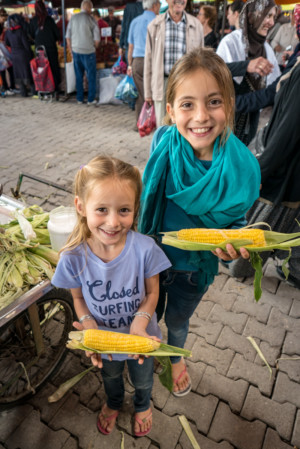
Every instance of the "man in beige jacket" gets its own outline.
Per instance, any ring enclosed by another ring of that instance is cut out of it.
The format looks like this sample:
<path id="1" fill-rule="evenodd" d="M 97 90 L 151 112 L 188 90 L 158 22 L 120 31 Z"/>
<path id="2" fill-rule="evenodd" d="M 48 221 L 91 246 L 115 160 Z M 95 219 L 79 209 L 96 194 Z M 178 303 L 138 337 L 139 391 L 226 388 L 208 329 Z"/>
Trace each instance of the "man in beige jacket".
<path id="1" fill-rule="evenodd" d="M 204 39 L 202 26 L 198 19 L 184 11 L 186 6 L 187 0 L 167 0 L 169 7 L 166 13 L 158 16 L 148 25 L 144 63 L 144 91 L 145 101 L 151 104 L 154 102 L 157 126 L 161 126 L 166 110 L 165 93 L 168 76 L 175 62 L 184 54 L 199 46 L 204 46 Z"/>

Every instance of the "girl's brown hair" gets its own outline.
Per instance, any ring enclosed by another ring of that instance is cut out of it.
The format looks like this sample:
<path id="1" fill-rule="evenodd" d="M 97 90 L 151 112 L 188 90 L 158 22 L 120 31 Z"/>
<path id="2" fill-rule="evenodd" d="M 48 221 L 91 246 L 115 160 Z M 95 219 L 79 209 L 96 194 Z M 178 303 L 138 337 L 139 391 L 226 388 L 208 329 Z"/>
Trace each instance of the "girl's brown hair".
<path id="1" fill-rule="evenodd" d="M 138 168 L 116 158 L 101 155 L 94 158 L 86 165 L 80 168 L 75 176 L 74 185 L 74 190 L 75 196 L 79 197 L 84 205 L 88 199 L 89 195 L 92 190 L 98 183 L 108 179 L 112 179 L 112 181 L 127 181 L 135 192 L 135 202 L 134 221 L 131 229 L 135 230 L 137 225 L 137 218 L 139 210 L 142 185 L 141 175 Z M 77 210 L 77 223 L 66 244 L 60 251 L 71 250 L 87 240 L 91 235 L 90 231 L 87 225 L 86 217 L 80 215 Z"/>
<path id="2" fill-rule="evenodd" d="M 184 55 L 174 64 L 169 76 L 166 92 L 166 101 L 173 109 L 176 96 L 176 92 L 178 87 L 191 73 L 200 69 L 209 73 L 214 77 L 218 85 L 223 98 L 226 118 L 224 131 L 222 132 L 220 142 L 222 144 L 226 142 L 229 134 L 228 130 L 233 130 L 234 114 L 234 88 L 231 73 L 223 59 L 216 54 L 213 49 L 199 47 Z M 172 123 L 171 118 L 168 113 L 165 118 L 165 122 L 170 126 Z"/>

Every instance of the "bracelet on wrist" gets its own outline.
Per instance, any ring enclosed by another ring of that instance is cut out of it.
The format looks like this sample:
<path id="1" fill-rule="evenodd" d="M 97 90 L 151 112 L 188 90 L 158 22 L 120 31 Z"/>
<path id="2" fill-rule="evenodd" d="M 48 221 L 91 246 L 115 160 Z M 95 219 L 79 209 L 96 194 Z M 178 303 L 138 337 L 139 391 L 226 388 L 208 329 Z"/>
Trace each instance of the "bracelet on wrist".
<path id="1" fill-rule="evenodd" d="M 141 316 L 147 319 L 148 319 L 149 323 L 150 322 L 152 318 L 150 314 L 147 312 L 139 311 L 135 313 L 134 312 L 133 316 Z"/>
<path id="2" fill-rule="evenodd" d="M 79 320 L 79 323 L 82 323 L 86 320 L 94 320 L 94 317 L 91 315 L 86 315 L 82 316 Z"/>

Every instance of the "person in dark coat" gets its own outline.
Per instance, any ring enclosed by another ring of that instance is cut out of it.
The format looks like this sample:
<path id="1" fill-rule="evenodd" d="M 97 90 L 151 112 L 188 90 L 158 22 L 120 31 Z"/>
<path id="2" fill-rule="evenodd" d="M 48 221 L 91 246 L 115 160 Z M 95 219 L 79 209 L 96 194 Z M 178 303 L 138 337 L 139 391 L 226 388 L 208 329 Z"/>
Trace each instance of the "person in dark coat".
<path id="1" fill-rule="evenodd" d="M 21 15 L 17 14 L 13 14 L 8 17 L 8 28 L 5 34 L 5 44 L 11 48 L 11 56 L 13 67 L 14 77 L 20 88 L 21 95 L 24 97 L 28 97 L 28 88 L 32 95 L 34 92 L 34 86 L 30 66 L 30 61 L 33 56 L 29 42 L 25 31 L 23 27 L 23 19 Z"/>
<path id="2" fill-rule="evenodd" d="M 36 47 L 41 46 L 45 47 L 50 66 L 54 80 L 56 93 L 58 94 L 59 90 L 60 76 L 60 71 L 58 57 L 57 43 L 60 39 L 59 31 L 53 19 L 48 15 L 44 2 L 40 0 L 37 0 L 35 4 L 35 16 L 31 19 L 30 24 L 30 33 L 34 41 Z"/>

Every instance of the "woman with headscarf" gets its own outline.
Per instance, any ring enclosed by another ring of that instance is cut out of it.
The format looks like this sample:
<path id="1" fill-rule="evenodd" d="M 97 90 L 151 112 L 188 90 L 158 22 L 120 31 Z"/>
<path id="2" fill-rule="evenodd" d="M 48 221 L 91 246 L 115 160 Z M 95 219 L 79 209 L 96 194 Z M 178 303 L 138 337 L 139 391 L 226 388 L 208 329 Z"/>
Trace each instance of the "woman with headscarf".
<path id="1" fill-rule="evenodd" d="M 300 82 L 300 43 L 299 43 L 276 87 L 277 91 L 271 116 L 262 134 L 261 145 L 257 146 L 258 157 L 261 173 L 261 184 L 260 197 L 249 210 L 246 216 L 249 224 L 260 222 L 268 223 L 273 231 L 290 233 L 299 232 L 300 214 L 300 137 L 299 128 L 300 106 L 299 98 Z M 300 247 L 293 247 L 289 261 L 289 274 L 287 279 L 288 283 L 300 289 Z M 250 264 L 239 261 L 230 263 L 229 274 L 238 277 L 246 277 L 251 276 L 255 273 Z M 269 256 L 285 259 L 289 253 L 285 251 L 277 251 L 270 253 L 261 253 L 264 264 Z M 296 4 L 294 12 L 297 35 L 300 40 L 300 4 Z M 280 277 L 284 279 L 282 268 L 278 265 L 277 270 Z"/>
<path id="2" fill-rule="evenodd" d="M 240 95 L 263 88 L 273 83 L 281 73 L 273 50 L 270 45 L 266 42 L 266 38 L 269 31 L 273 26 L 276 13 L 276 6 L 274 0 L 247 0 L 240 14 L 240 29 L 234 31 L 222 39 L 217 50 L 217 54 L 223 58 L 226 63 L 238 63 L 241 65 L 243 76 L 237 76 L 233 78 L 236 95 Z M 249 113 L 236 113 L 235 120 L 235 127 L 234 132 L 247 146 L 256 134 L 259 118 L 259 110 Z M 257 73 L 247 73 L 247 60 L 258 61 Z M 269 67 L 273 67 L 269 74 Z"/>
<path id="3" fill-rule="evenodd" d="M 24 20 L 20 14 L 13 14 L 8 17 L 8 28 L 5 34 L 5 44 L 11 48 L 11 57 L 13 65 L 13 71 L 16 82 L 19 85 L 21 94 L 24 98 L 28 96 L 28 89 L 32 95 L 34 92 L 34 88 L 30 65 L 30 61 L 33 57 L 31 49 L 24 26 Z"/>
<path id="4" fill-rule="evenodd" d="M 35 16 L 31 19 L 30 24 L 30 33 L 34 41 L 36 47 L 41 46 L 45 47 L 50 66 L 54 80 L 55 86 L 55 90 L 58 98 L 59 87 L 60 79 L 60 71 L 58 58 L 57 43 L 60 38 L 59 31 L 53 19 L 48 15 L 47 10 L 43 1 L 41 0 L 37 0 L 35 4 Z"/>

